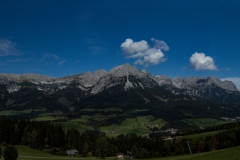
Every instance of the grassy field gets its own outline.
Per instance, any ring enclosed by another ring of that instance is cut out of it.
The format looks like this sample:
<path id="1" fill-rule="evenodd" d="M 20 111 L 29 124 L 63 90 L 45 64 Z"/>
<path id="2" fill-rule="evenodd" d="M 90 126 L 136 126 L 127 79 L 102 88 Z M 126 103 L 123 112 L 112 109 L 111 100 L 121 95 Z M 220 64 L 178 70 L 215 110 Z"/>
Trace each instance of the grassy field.
<path id="1" fill-rule="evenodd" d="M 217 151 L 207 152 L 189 155 L 174 156 L 170 157 L 160 158 L 148 158 L 151 160 L 240 160 L 240 146 L 238 147 L 237 147 L 221 150 Z M 18 160 L 31 160 L 42 159 L 46 160 L 61 159 L 79 159 L 86 160 L 90 158 L 79 157 L 81 158 L 62 156 L 57 156 L 49 154 L 45 152 L 34 150 L 29 148 L 25 146 L 18 145 L 14 147 L 18 148 L 17 149 L 19 154 Z M 114 157 L 107 157 L 107 159 L 111 160 L 115 160 L 118 158 Z M 95 159 L 98 157 L 92 157 L 89 159 Z"/>
<path id="2" fill-rule="evenodd" d="M 200 153 L 189 155 L 174 156 L 170 157 L 158 158 L 149 158 L 149 160 L 240 160 L 240 146 L 238 147 L 236 147 L 222 150 L 209 152 Z M 112 160 L 116 159 L 117 158 L 112 158 Z M 141 160 L 143 159 L 138 159 Z"/>
<path id="3" fill-rule="evenodd" d="M 100 109 L 86 108 L 81 110 L 82 111 L 95 112 L 99 111 L 102 112 L 115 111 L 121 112 L 122 110 L 123 109 L 116 108 L 112 108 Z"/>
<path id="4" fill-rule="evenodd" d="M 232 123 L 232 121 L 226 121 L 210 118 L 196 118 L 192 119 L 187 119 L 181 120 L 181 121 L 190 125 L 194 125 L 200 127 L 204 127 L 215 126 L 228 123 Z"/>
<path id="5" fill-rule="evenodd" d="M 92 117 L 85 115 L 87 116 L 83 115 L 81 118 L 73 119 L 66 122 L 56 122 L 62 125 L 60 126 L 62 126 L 64 130 L 67 129 L 76 128 L 76 129 L 80 131 L 78 132 L 83 132 L 92 128 L 93 127 L 82 124 L 83 123 L 87 122 L 88 119 Z"/>
<path id="6" fill-rule="evenodd" d="M 149 116 L 140 116 L 136 118 L 128 118 L 121 123 L 120 125 L 116 124 L 114 124 L 110 126 L 101 126 L 100 129 L 101 131 L 106 132 L 110 132 L 112 133 L 108 135 L 111 136 L 116 136 L 120 134 L 125 134 L 136 133 L 137 135 L 141 135 L 146 134 L 150 132 L 150 129 L 146 127 L 149 125 L 151 126 L 149 127 L 153 126 L 160 129 L 165 122 L 164 120 L 160 119 L 154 119 L 153 117 Z M 77 129 L 81 132 L 91 129 L 93 127 L 83 124 L 86 122 L 90 119 L 92 118 L 97 121 L 100 121 L 109 118 L 109 116 L 106 116 L 97 114 L 93 116 L 91 116 L 83 115 L 81 118 L 73 119 L 66 122 L 57 122 L 60 123 L 62 125 L 63 129 L 71 129 L 72 127 Z"/>
<path id="7" fill-rule="evenodd" d="M 209 152 L 197 154 L 191 155 L 188 157 L 188 156 L 180 158 L 182 159 L 180 160 L 191 160 L 189 159 L 194 160 L 240 160 L 240 147 L 236 147 L 232 148 L 216 151 Z"/>
<path id="8" fill-rule="evenodd" d="M 83 132 L 92 128 L 91 126 L 87 126 L 83 124 L 80 124 L 76 122 L 67 121 L 69 122 L 56 122 L 60 124 L 61 124 L 64 130 L 67 129 L 75 128 L 76 129 L 80 132 Z"/>
<path id="9" fill-rule="evenodd" d="M 112 136 L 116 136 L 120 134 L 125 134 L 136 133 L 137 135 L 141 135 L 146 134 L 150 132 L 150 129 L 146 127 L 149 126 L 147 125 L 154 126 L 160 129 L 164 123 L 165 122 L 161 119 L 153 119 L 152 117 L 148 116 L 138 116 L 140 117 L 132 118 L 128 118 L 125 120 L 119 125 L 115 124 L 110 126 L 104 126 L 100 127 L 100 130 L 106 132 L 114 132 L 109 135 Z"/>
<path id="10" fill-rule="evenodd" d="M 32 149 L 25 146 L 19 145 L 17 145 L 15 146 L 18 151 L 19 156 L 18 159 L 19 160 L 33 160 L 40 159 L 47 160 L 51 160 L 56 159 L 54 160 L 65 159 L 77 159 L 86 160 L 90 158 L 84 157 L 75 157 L 61 156 L 53 155 L 45 152 Z M 116 157 L 112 158 L 114 157 L 109 157 L 106 159 L 113 159 Z M 98 157 L 91 157 L 91 159 L 95 159 Z"/>
<path id="11" fill-rule="evenodd" d="M 13 115 L 26 114 L 24 113 L 31 114 L 29 113 L 33 110 L 31 109 L 27 110 L 20 111 L 12 110 L 4 110 L 0 111 L 0 115 L 7 115 L 5 116 Z"/>
<path id="12" fill-rule="evenodd" d="M 70 122 L 74 122 L 79 123 L 80 122 L 84 123 L 88 121 L 89 118 L 92 118 L 90 116 L 84 115 L 82 116 L 81 117 L 81 118 L 74 119 L 70 120 Z"/>
<path id="13" fill-rule="evenodd" d="M 65 119 L 67 118 L 60 116 L 45 116 L 41 117 L 38 117 L 31 120 L 40 121 L 55 121 Z"/>
<path id="14" fill-rule="evenodd" d="M 18 145 L 15 146 L 15 147 L 18 151 L 18 160 L 33 160 L 40 159 L 47 160 L 51 160 L 56 159 L 54 160 L 65 159 L 77 159 L 86 160 L 90 158 L 85 157 L 76 157 L 60 156 L 54 155 L 41 151 L 32 149 L 26 146 Z M 91 157 L 91 159 L 96 159 L 96 157 Z M 111 159 L 114 157 L 109 157 L 107 159 Z M 4 147 L 1 148 L 4 149 Z"/>

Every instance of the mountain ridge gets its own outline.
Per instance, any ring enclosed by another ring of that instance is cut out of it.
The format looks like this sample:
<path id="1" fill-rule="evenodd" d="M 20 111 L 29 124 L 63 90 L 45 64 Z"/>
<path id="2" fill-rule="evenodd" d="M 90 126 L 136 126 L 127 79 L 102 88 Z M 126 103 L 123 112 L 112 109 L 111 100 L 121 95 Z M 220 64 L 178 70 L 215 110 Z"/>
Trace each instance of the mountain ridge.
<path id="1" fill-rule="evenodd" d="M 240 93 L 232 82 L 228 81 L 222 81 L 216 77 L 196 77 L 174 78 L 172 79 L 165 75 L 161 76 L 152 76 L 147 70 L 137 70 L 136 67 L 126 64 L 115 67 L 108 72 L 104 70 L 98 70 L 94 72 L 86 72 L 79 74 L 58 78 L 36 74 L 24 74 L 20 75 L 14 74 L 0 74 L 1 96 L 0 100 L 2 101 L 1 108 L 22 105 L 31 101 L 17 103 L 22 95 L 17 92 L 24 92 L 21 94 L 28 94 L 32 92 L 32 94 L 41 95 L 34 98 L 48 97 L 52 97 L 53 101 L 51 103 L 56 102 L 55 106 L 60 103 L 68 107 L 72 105 L 76 107 L 81 106 L 82 101 L 87 98 L 98 94 L 114 98 L 111 94 L 120 96 L 124 95 L 129 101 L 133 96 L 136 100 L 136 103 L 145 103 L 145 105 L 152 103 L 156 104 L 159 103 L 169 103 L 178 99 L 192 100 L 193 99 L 202 99 L 228 103 L 240 103 Z M 115 102 L 118 103 L 124 102 L 124 105 L 127 105 L 128 100 L 123 100 Z M 25 92 L 25 88 L 30 92 Z M 99 94 L 103 91 L 105 94 Z M 96 106 L 98 103 L 96 100 Z"/>
<path id="2" fill-rule="evenodd" d="M 175 120 L 179 120 L 183 118 L 199 117 L 212 117 L 235 116 L 239 116 L 240 102 L 240 93 L 232 82 L 226 81 L 221 81 L 215 77 L 196 77 L 176 78 L 172 79 L 165 75 L 161 76 L 152 76 L 147 70 L 138 70 L 134 67 L 128 64 L 113 67 L 110 71 L 98 70 L 94 72 L 86 72 L 79 74 L 58 78 L 34 74 L 14 75 L 0 74 L 0 110 L 16 110 L 20 111 L 27 110 L 32 110 L 35 114 L 30 116 L 38 116 L 41 112 L 48 113 L 60 112 L 64 115 L 70 117 L 78 117 L 83 114 L 95 114 L 95 110 L 102 109 L 101 114 L 111 114 L 112 116 L 120 114 L 126 114 L 129 116 L 134 116 L 127 114 L 137 109 L 145 110 L 142 112 L 137 112 L 133 114 L 152 115 L 156 117 L 161 117 L 170 121 Z M 94 111 L 85 112 L 90 109 Z"/>
<path id="3" fill-rule="evenodd" d="M 148 71 L 144 70 L 139 71 L 134 67 L 128 64 L 122 64 L 124 65 L 117 66 L 112 69 L 108 72 L 102 69 L 92 72 L 85 72 L 80 74 L 67 76 L 59 78 L 52 77 L 44 75 L 30 73 L 22 74 L 0 74 L 0 84 L 8 85 L 11 81 L 17 84 L 25 81 L 37 84 L 59 84 L 63 83 L 69 85 L 73 81 L 78 82 L 83 88 L 81 89 L 86 89 L 90 87 L 94 87 L 98 82 L 101 78 L 111 76 L 117 78 L 132 75 L 137 76 L 137 78 L 143 78 L 148 76 L 158 83 L 159 86 L 166 85 L 171 85 L 174 87 L 181 89 L 188 88 L 194 85 L 196 85 L 204 81 L 206 85 L 215 85 L 228 91 L 238 91 L 236 85 L 232 82 L 227 80 L 223 81 L 216 77 L 194 77 L 196 76 L 180 78 L 178 77 L 172 79 L 165 75 L 161 76 L 152 76 Z M 132 86 L 128 81 L 127 88 Z M 17 87 L 16 89 L 9 91 L 17 91 Z M 92 92 L 93 93 L 97 93 L 100 91 Z"/>

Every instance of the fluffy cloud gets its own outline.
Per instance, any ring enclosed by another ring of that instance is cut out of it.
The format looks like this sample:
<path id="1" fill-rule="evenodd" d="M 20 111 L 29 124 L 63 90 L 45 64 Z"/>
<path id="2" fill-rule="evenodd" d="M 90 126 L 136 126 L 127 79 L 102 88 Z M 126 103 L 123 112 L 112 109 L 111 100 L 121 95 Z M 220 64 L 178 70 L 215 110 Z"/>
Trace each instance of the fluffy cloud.
<path id="1" fill-rule="evenodd" d="M 231 77 L 227 78 L 223 78 L 220 80 L 225 81 L 226 80 L 231 81 L 235 84 L 239 91 L 240 91 L 240 77 Z"/>
<path id="2" fill-rule="evenodd" d="M 52 59 L 58 62 L 56 63 L 59 65 L 61 65 L 66 62 L 66 60 L 62 58 L 61 58 L 58 56 L 54 54 L 49 54 L 47 53 L 43 55 L 43 60 L 46 61 L 48 59 Z"/>
<path id="3" fill-rule="evenodd" d="M 169 49 L 169 48 L 165 42 L 152 38 L 151 40 L 154 42 L 155 46 L 151 48 L 145 40 L 142 40 L 138 42 L 134 42 L 132 39 L 128 38 L 120 46 L 126 58 L 132 58 L 137 60 L 133 63 L 137 65 L 142 65 L 147 66 L 160 64 L 158 63 L 163 62 L 166 60 L 162 51 L 168 51 Z"/>
<path id="4" fill-rule="evenodd" d="M 129 38 L 125 40 L 126 41 L 122 43 L 121 46 L 122 49 L 124 53 L 130 55 L 135 53 L 136 52 L 141 52 L 146 50 L 150 48 L 149 47 L 148 43 L 144 40 L 137 42 L 133 42 L 133 40 Z"/>
<path id="5" fill-rule="evenodd" d="M 208 56 L 207 56 L 203 53 L 199 53 L 195 52 L 190 58 L 189 60 L 190 62 L 191 68 L 197 70 L 217 70 L 217 66 L 214 65 L 214 61 L 212 57 Z"/>
<path id="6" fill-rule="evenodd" d="M 1 57 L 6 56 L 16 56 L 20 55 L 20 53 L 17 49 L 16 47 L 16 43 L 13 42 L 9 40 L 2 38 L 0 38 L 0 55 Z"/>
<path id="7" fill-rule="evenodd" d="M 161 50 L 165 51 L 169 51 L 169 47 L 164 41 L 155 39 L 153 38 L 150 39 L 154 42 L 155 46 L 154 47 Z"/>

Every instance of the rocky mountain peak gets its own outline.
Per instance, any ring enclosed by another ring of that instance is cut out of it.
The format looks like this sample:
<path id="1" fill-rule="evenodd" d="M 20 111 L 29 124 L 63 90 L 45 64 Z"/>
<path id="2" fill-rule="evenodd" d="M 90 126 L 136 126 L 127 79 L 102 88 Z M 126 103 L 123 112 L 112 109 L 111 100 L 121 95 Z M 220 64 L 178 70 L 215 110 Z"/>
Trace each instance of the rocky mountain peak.
<path id="1" fill-rule="evenodd" d="M 96 83 L 100 78 L 106 74 L 108 73 L 106 71 L 102 69 L 103 70 L 98 70 L 94 72 L 86 72 L 82 74 L 79 75 L 77 80 L 82 86 L 87 87 L 91 87 L 96 84 Z"/>
<path id="2" fill-rule="evenodd" d="M 48 76 L 36 74 L 34 73 L 28 73 L 24 74 L 0 74 L 0 83 L 3 84 L 9 84 L 7 83 L 12 82 L 21 83 L 25 81 L 36 82 L 42 82 L 42 83 L 50 81 L 57 79 L 56 78 Z"/>
<path id="3" fill-rule="evenodd" d="M 128 75 L 132 74 L 130 75 L 138 74 L 139 71 L 135 68 L 137 67 L 132 66 L 127 63 L 127 64 L 122 65 L 115 67 L 109 71 L 109 74 L 113 74 L 115 76 L 120 77 Z"/>
<path id="4" fill-rule="evenodd" d="M 238 91 L 237 86 L 236 88 L 235 84 L 230 81 L 221 81 L 219 78 L 215 77 L 186 77 L 182 79 L 180 78 L 174 78 L 172 81 L 174 86 L 178 88 L 189 88 L 189 90 L 194 87 L 201 86 L 201 88 L 205 86 L 209 86 L 214 85 L 212 86 L 217 86 L 224 89 L 228 91 Z"/>
<path id="5" fill-rule="evenodd" d="M 149 73 L 146 69 L 142 69 L 141 71 L 140 69 L 140 72 L 150 75 L 151 75 L 150 72 Z"/>
<path id="6" fill-rule="evenodd" d="M 237 87 L 236 86 L 233 82 L 226 80 L 224 81 L 223 81 L 221 86 L 226 89 L 226 88 L 231 91 L 238 91 Z"/>
<path id="7" fill-rule="evenodd" d="M 107 72 L 107 71 L 103 69 L 99 70 L 98 70 L 94 72 L 93 72 L 96 76 L 100 77 L 108 73 Z"/>
<path id="8" fill-rule="evenodd" d="M 146 71 L 138 71 L 135 67 L 128 64 L 124 64 L 113 68 L 106 74 L 100 78 L 100 79 L 92 89 L 91 93 L 95 94 L 100 92 L 105 89 L 118 85 L 123 85 L 125 90 L 127 90 L 130 88 L 132 88 L 141 87 L 141 88 L 154 86 L 156 83 L 150 73 L 145 70 Z"/>
<path id="9" fill-rule="evenodd" d="M 179 77 L 175 77 L 177 78 L 173 78 L 172 81 L 173 85 L 178 88 L 181 88 L 182 83 L 183 79 Z"/>
<path id="10" fill-rule="evenodd" d="M 172 85 L 172 81 L 168 76 L 164 75 L 160 76 L 161 75 L 157 75 L 156 77 L 155 75 L 155 80 L 157 81 L 158 85 L 161 85 L 159 86 L 164 85 Z"/>

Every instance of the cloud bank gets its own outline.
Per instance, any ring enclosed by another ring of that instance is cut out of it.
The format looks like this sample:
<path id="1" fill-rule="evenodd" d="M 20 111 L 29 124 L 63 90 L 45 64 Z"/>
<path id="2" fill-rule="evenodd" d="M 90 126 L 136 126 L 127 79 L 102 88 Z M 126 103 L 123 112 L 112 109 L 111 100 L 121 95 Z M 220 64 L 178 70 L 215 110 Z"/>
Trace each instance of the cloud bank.
<path id="1" fill-rule="evenodd" d="M 212 57 L 208 56 L 207 56 L 203 53 L 199 53 L 195 52 L 190 58 L 190 60 L 189 58 L 191 68 L 195 70 L 216 70 L 214 71 L 218 70 L 216 64 L 215 66 L 214 61 Z"/>
<path id="2" fill-rule="evenodd" d="M 137 60 L 134 63 L 134 64 L 139 65 L 143 65 L 146 67 L 152 65 L 156 65 L 160 63 L 160 62 L 164 62 L 166 60 L 162 51 L 168 51 L 169 49 L 168 45 L 163 41 L 152 38 L 151 40 L 153 41 L 154 45 L 153 47 L 150 47 L 147 42 L 148 41 L 142 40 L 138 42 L 134 42 L 132 39 L 128 38 L 120 46 L 126 58 L 132 58 Z"/>
<path id="3" fill-rule="evenodd" d="M 225 81 L 226 80 L 231 81 L 235 84 L 239 91 L 240 91 L 240 77 L 231 77 L 227 78 L 222 78 L 221 81 Z"/>
<path id="4" fill-rule="evenodd" d="M 1 57 L 8 56 L 16 56 L 20 55 L 20 53 L 16 47 L 16 43 L 9 40 L 8 39 L 0 38 L 0 55 Z"/>

